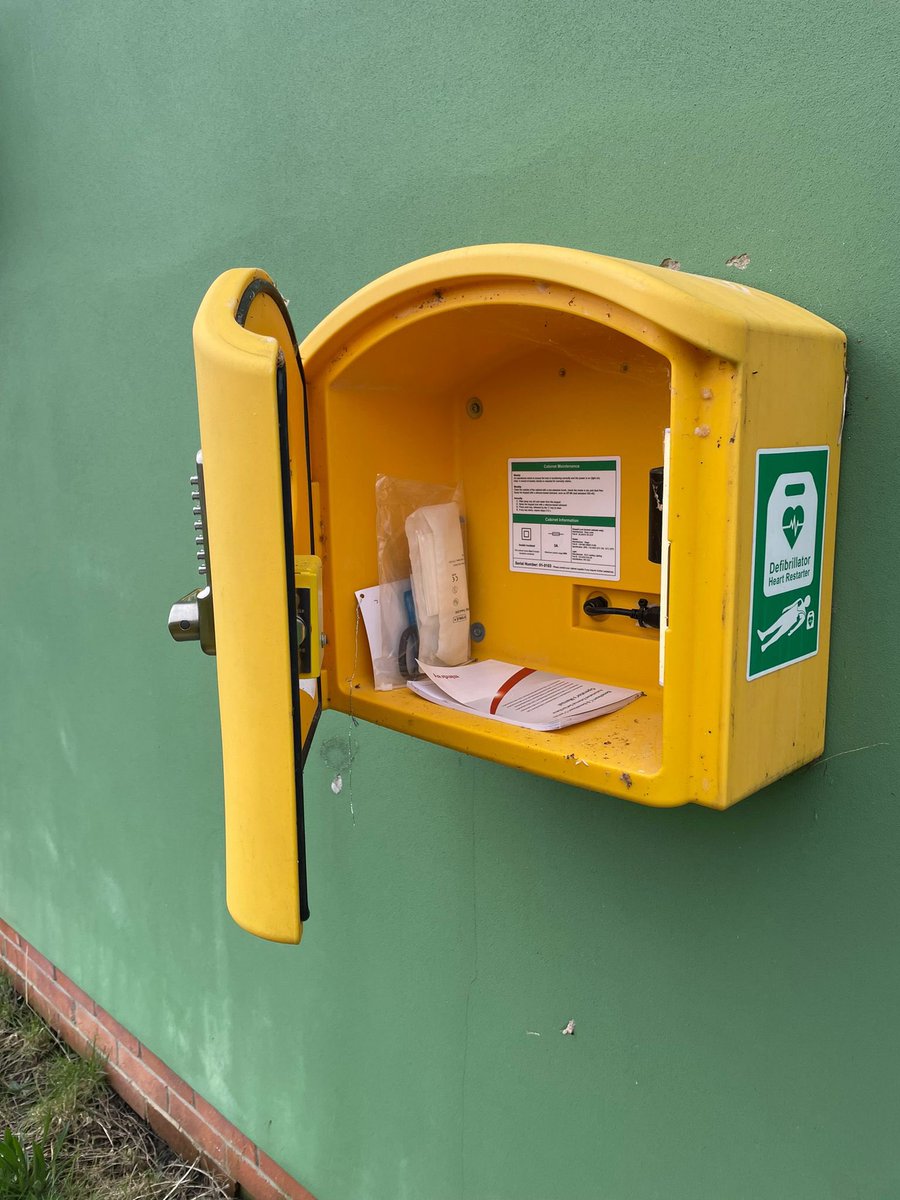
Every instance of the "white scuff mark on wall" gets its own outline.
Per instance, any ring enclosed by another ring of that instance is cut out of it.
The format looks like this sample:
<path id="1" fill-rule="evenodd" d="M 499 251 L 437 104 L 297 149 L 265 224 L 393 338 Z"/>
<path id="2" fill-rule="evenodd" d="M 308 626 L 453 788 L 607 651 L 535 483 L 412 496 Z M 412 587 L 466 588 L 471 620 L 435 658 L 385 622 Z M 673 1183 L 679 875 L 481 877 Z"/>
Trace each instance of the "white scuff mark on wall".
<path id="1" fill-rule="evenodd" d="M 58 863 L 60 858 L 59 850 L 49 830 L 45 828 L 41 830 L 41 836 L 47 856 L 54 865 Z"/>
<path id="2" fill-rule="evenodd" d="M 77 772 L 77 756 L 74 744 L 67 731 L 64 725 L 61 724 L 59 728 L 59 738 L 63 756 L 68 767 L 74 776 Z"/>
<path id="3" fill-rule="evenodd" d="M 349 794 L 351 818 L 355 820 L 352 789 L 352 757 L 355 752 L 352 740 L 341 735 L 326 739 L 321 745 L 319 751 L 321 758 L 332 774 L 330 786 L 332 793 L 338 797 L 346 789 Z"/>
<path id="4" fill-rule="evenodd" d="M 740 270 L 744 270 L 750 265 L 751 259 L 748 253 L 744 252 L 727 258 L 725 265 L 729 267 L 733 267 Z"/>
<path id="5" fill-rule="evenodd" d="M 208 965 L 204 981 L 206 988 L 199 1006 L 192 1009 L 192 1030 L 196 1040 L 192 1044 L 192 1053 L 199 1055 L 198 1088 L 203 1095 L 214 1095 L 221 1112 L 238 1112 L 245 1098 L 239 1099 L 234 1090 L 234 1065 L 239 1057 L 236 1042 L 242 1035 L 242 1025 L 235 1012 L 235 962 L 231 959 L 230 948 L 234 941 L 231 931 L 226 935 L 224 925 L 230 919 L 222 912 L 219 925 L 211 939 L 204 939 Z M 173 1000 L 174 1015 L 170 1020 L 169 1028 L 184 1024 L 181 1006 L 183 999 L 173 979 L 162 981 L 158 994 L 163 1004 L 169 999 Z M 260 978 L 256 983 L 256 1014 L 266 1010 L 261 998 L 267 994 L 265 984 Z M 302 1079 L 303 1073 L 302 1058 L 296 1054 L 291 1065 Z"/>
<path id="6" fill-rule="evenodd" d="M 575 1035 L 575 1019 L 570 1019 L 565 1027 L 560 1031 L 564 1035 Z"/>
<path id="7" fill-rule="evenodd" d="M 537 1037 L 541 1037 L 541 1033 L 536 1031 L 526 1030 L 525 1032 L 527 1036 Z"/>
<path id="8" fill-rule="evenodd" d="M 126 927 L 129 921 L 129 907 L 122 889 L 117 879 L 107 872 L 98 872 L 97 881 L 101 905 L 116 927 L 122 929 Z"/>

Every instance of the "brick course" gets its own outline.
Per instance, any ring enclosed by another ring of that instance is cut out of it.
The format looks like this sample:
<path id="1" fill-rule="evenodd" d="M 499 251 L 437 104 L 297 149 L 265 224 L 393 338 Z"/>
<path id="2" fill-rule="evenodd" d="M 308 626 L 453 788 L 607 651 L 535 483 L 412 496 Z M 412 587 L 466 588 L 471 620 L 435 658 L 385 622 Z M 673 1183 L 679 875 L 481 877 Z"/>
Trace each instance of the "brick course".
<path id="1" fill-rule="evenodd" d="M 83 1057 L 95 1052 L 104 1056 L 106 1075 L 111 1086 L 152 1128 L 177 1153 L 189 1161 L 199 1160 L 203 1166 L 229 1178 L 249 1200 L 314 1200 L 313 1196 L 154 1054 L 6 922 L 0 919 L 0 971 L 71 1047 Z"/>

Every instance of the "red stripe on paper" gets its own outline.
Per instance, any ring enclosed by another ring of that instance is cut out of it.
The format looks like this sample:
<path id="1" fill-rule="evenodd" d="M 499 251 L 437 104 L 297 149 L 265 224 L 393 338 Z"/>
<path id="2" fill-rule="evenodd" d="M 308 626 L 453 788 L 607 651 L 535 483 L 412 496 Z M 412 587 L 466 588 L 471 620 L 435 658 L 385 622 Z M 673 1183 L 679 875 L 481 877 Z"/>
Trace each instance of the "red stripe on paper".
<path id="1" fill-rule="evenodd" d="M 501 685 L 491 703 L 489 713 L 494 714 L 505 695 L 518 683 L 531 674 L 534 673 L 534 669 L 528 668 L 522 668 Z"/>

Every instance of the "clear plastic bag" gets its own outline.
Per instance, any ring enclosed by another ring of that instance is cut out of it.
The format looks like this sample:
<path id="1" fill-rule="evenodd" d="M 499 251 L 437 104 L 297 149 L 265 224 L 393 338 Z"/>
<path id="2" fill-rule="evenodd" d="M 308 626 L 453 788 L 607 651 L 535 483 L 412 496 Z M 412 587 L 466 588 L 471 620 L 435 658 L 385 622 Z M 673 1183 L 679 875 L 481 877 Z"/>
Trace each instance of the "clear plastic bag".
<path id="1" fill-rule="evenodd" d="M 461 489 L 381 475 L 376 479 L 376 516 L 382 651 L 373 661 L 376 689 L 383 690 L 399 687 L 419 675 L 417 659 L 432 665 L 456 666 L 470 658 L 470 621 L 465 553 L 465 516 Z"/>

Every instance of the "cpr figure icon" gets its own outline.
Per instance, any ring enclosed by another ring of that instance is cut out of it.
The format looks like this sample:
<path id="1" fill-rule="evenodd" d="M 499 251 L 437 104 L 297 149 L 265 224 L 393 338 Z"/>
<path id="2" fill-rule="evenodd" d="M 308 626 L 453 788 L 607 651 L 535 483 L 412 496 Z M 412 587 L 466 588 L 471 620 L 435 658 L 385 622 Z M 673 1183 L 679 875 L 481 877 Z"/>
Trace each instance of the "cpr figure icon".
<path id="1" fill-rule="evenodd" d="M 763 631 L 757 631 L 757 635 L 762 643 L 761 648 L 763 652 L 784 636 L 790 636 L 807 623 L 807 612 L 811 603 L 811 597 L 807 595 L 785 607 L 780 615 L 769 628 Z"/>

